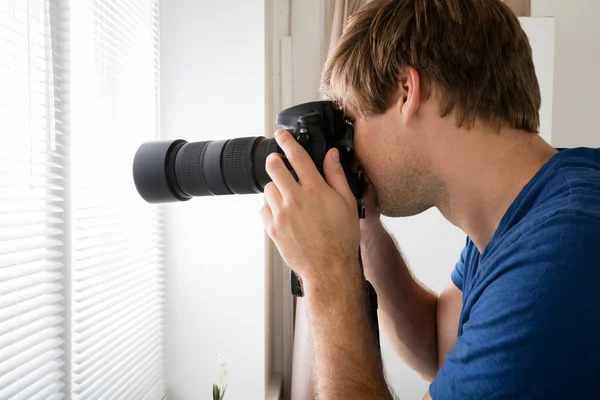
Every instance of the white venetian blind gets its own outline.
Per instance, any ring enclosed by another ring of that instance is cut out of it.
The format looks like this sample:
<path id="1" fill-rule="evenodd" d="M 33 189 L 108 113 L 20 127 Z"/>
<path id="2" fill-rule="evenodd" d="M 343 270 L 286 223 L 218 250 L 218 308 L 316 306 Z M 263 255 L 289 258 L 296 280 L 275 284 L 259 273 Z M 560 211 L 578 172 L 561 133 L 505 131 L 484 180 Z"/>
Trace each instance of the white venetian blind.
<path id="1" fill-rule="evenodd" d="M 60 121 L 61 110 L 54 84 L 58 68 L 53 57 L 50 29 L 50 8 L 48 0 L 0 0 L 0 399 L 58 399 L 64 397 L 64 357 L 63 336 L 65 319 L 63 312 L 64 285 L 62 284 L 64 235 L 63 230 L 63 140 Z"/>
<path id="2" fill-rule="evenodd" d="M 163 317 L 163 267 L 160 230 L 161 218 L 156 208 L 145 203 L 136 192 L 132 177 L 132 163 L 135 150 L 144 141 L 158 139 L 158 0 L 71 0 L 72 141 L 71 147 L 73 255 L 72 266 L 72 399 L 161 399 L 164 394 L 162 375 Z"/>

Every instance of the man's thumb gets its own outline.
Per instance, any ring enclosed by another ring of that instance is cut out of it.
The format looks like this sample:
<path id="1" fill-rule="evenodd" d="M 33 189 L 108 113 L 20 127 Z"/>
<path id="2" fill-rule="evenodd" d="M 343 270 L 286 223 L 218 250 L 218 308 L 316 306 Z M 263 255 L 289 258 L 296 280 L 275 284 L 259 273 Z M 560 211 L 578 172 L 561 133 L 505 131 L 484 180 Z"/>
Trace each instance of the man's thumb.
<path id="1" fill-rule="evenodd" d="M 323 165 L 326 181 L 333 189 L 339 193 L 351 204 L 355 201 L 354 196 L 350 188 L 343 168 L 340 162 L 339 150 L 335 148 L 329 150 L 325 158 Z"/>

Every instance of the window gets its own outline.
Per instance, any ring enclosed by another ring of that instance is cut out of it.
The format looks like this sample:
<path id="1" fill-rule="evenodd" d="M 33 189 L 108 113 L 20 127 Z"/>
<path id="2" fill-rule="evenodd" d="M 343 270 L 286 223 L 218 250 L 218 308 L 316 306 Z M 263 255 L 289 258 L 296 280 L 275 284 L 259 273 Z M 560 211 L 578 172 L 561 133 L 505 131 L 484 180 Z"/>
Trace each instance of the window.
<path id="1" fill-rule="evenodd" d="M 163 264 L 160 210 L 144 203 L 136 193 L 130 170 L 135 150 L 144 141 L 158 138 L 158 0 L 0 0 L 0 398 L 34 399 L 87 398 L 161 399 L 164 395 L 162 364 L 163 332 Z"/>
<path id="2" fill-rule="evenodd" d="M 0 398 L 57 398 L 63 385 L 64 342 L 64 288 L 61 278 L 64 262 L 63 219 L 64 191 L 61 156 L 62 136 L 55 118 L 57 110 L 52 93 L 54 67 L 48 41 L 48 5 L 42 1 L 10 2 L 3 0 L 0 4 L 0 277 Z"/>

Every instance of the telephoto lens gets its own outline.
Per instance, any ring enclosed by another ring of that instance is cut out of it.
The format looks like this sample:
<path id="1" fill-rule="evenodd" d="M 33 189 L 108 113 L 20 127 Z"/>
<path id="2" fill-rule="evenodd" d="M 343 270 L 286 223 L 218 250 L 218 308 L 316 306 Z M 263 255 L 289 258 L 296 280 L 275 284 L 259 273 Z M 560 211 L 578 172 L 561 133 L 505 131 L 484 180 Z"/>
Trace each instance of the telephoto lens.
<path id="1" fill-rule="evenodd" d="M 141 145 L 135 155 L 133 165 L 134 182 L 141 197 L 149 203 L 161 203 L 188 200 L 196 196 L 262 193 L 266 184 L 271 180 L 265 169 L 266 157 L 279 149 L 275 140 L 262 137 L 244 137 L 227 140 L 195 142 L 189 143 L 183 140 L 147 142 Z"/>

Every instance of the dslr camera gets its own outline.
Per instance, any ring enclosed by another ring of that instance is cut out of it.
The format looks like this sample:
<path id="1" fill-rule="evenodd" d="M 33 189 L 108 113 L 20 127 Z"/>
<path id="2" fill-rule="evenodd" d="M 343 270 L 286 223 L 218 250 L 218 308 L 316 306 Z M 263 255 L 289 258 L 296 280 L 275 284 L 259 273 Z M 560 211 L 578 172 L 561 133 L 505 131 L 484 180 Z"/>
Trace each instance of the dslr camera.
<path id="1" fill-rule="evenodd" d="M 286 159 L 285 155 L 274 139 L 258 136 L 188 143 L 184 140 L 156 141 L 147 142 L 141 145 L 135 155 L 133 165 L 133 175 L 136 188 L 143 199 L 150 203 L 160 203 L 190 200 L 193 196 L 201 196 L 262 193 L 267 183 L 271 180 L 265 169 L 266 159 L 270 153 L 280 153 L 291 174 L 297 179 L 292 167 Z M 296 105 L 277 114 L 276 123 L 289 131 L 310 156 L 319 172 L 323 175 L 323 160 L 328 150 L 335 147 L 339 150 L 341 163 L 343 167 L 350 187 L 356 198 L 360 217 L 364 217 L 364 204 L 362 198 L 364 179 L 362 174 L 353 170 L 354 147 L 353 142 L 354 131 L 353 124 L 332 101 L 317 101 Z M 292 293 L 299 296 L 303 294 L 301 282 L 293 272 L 291 278 Z"/>

